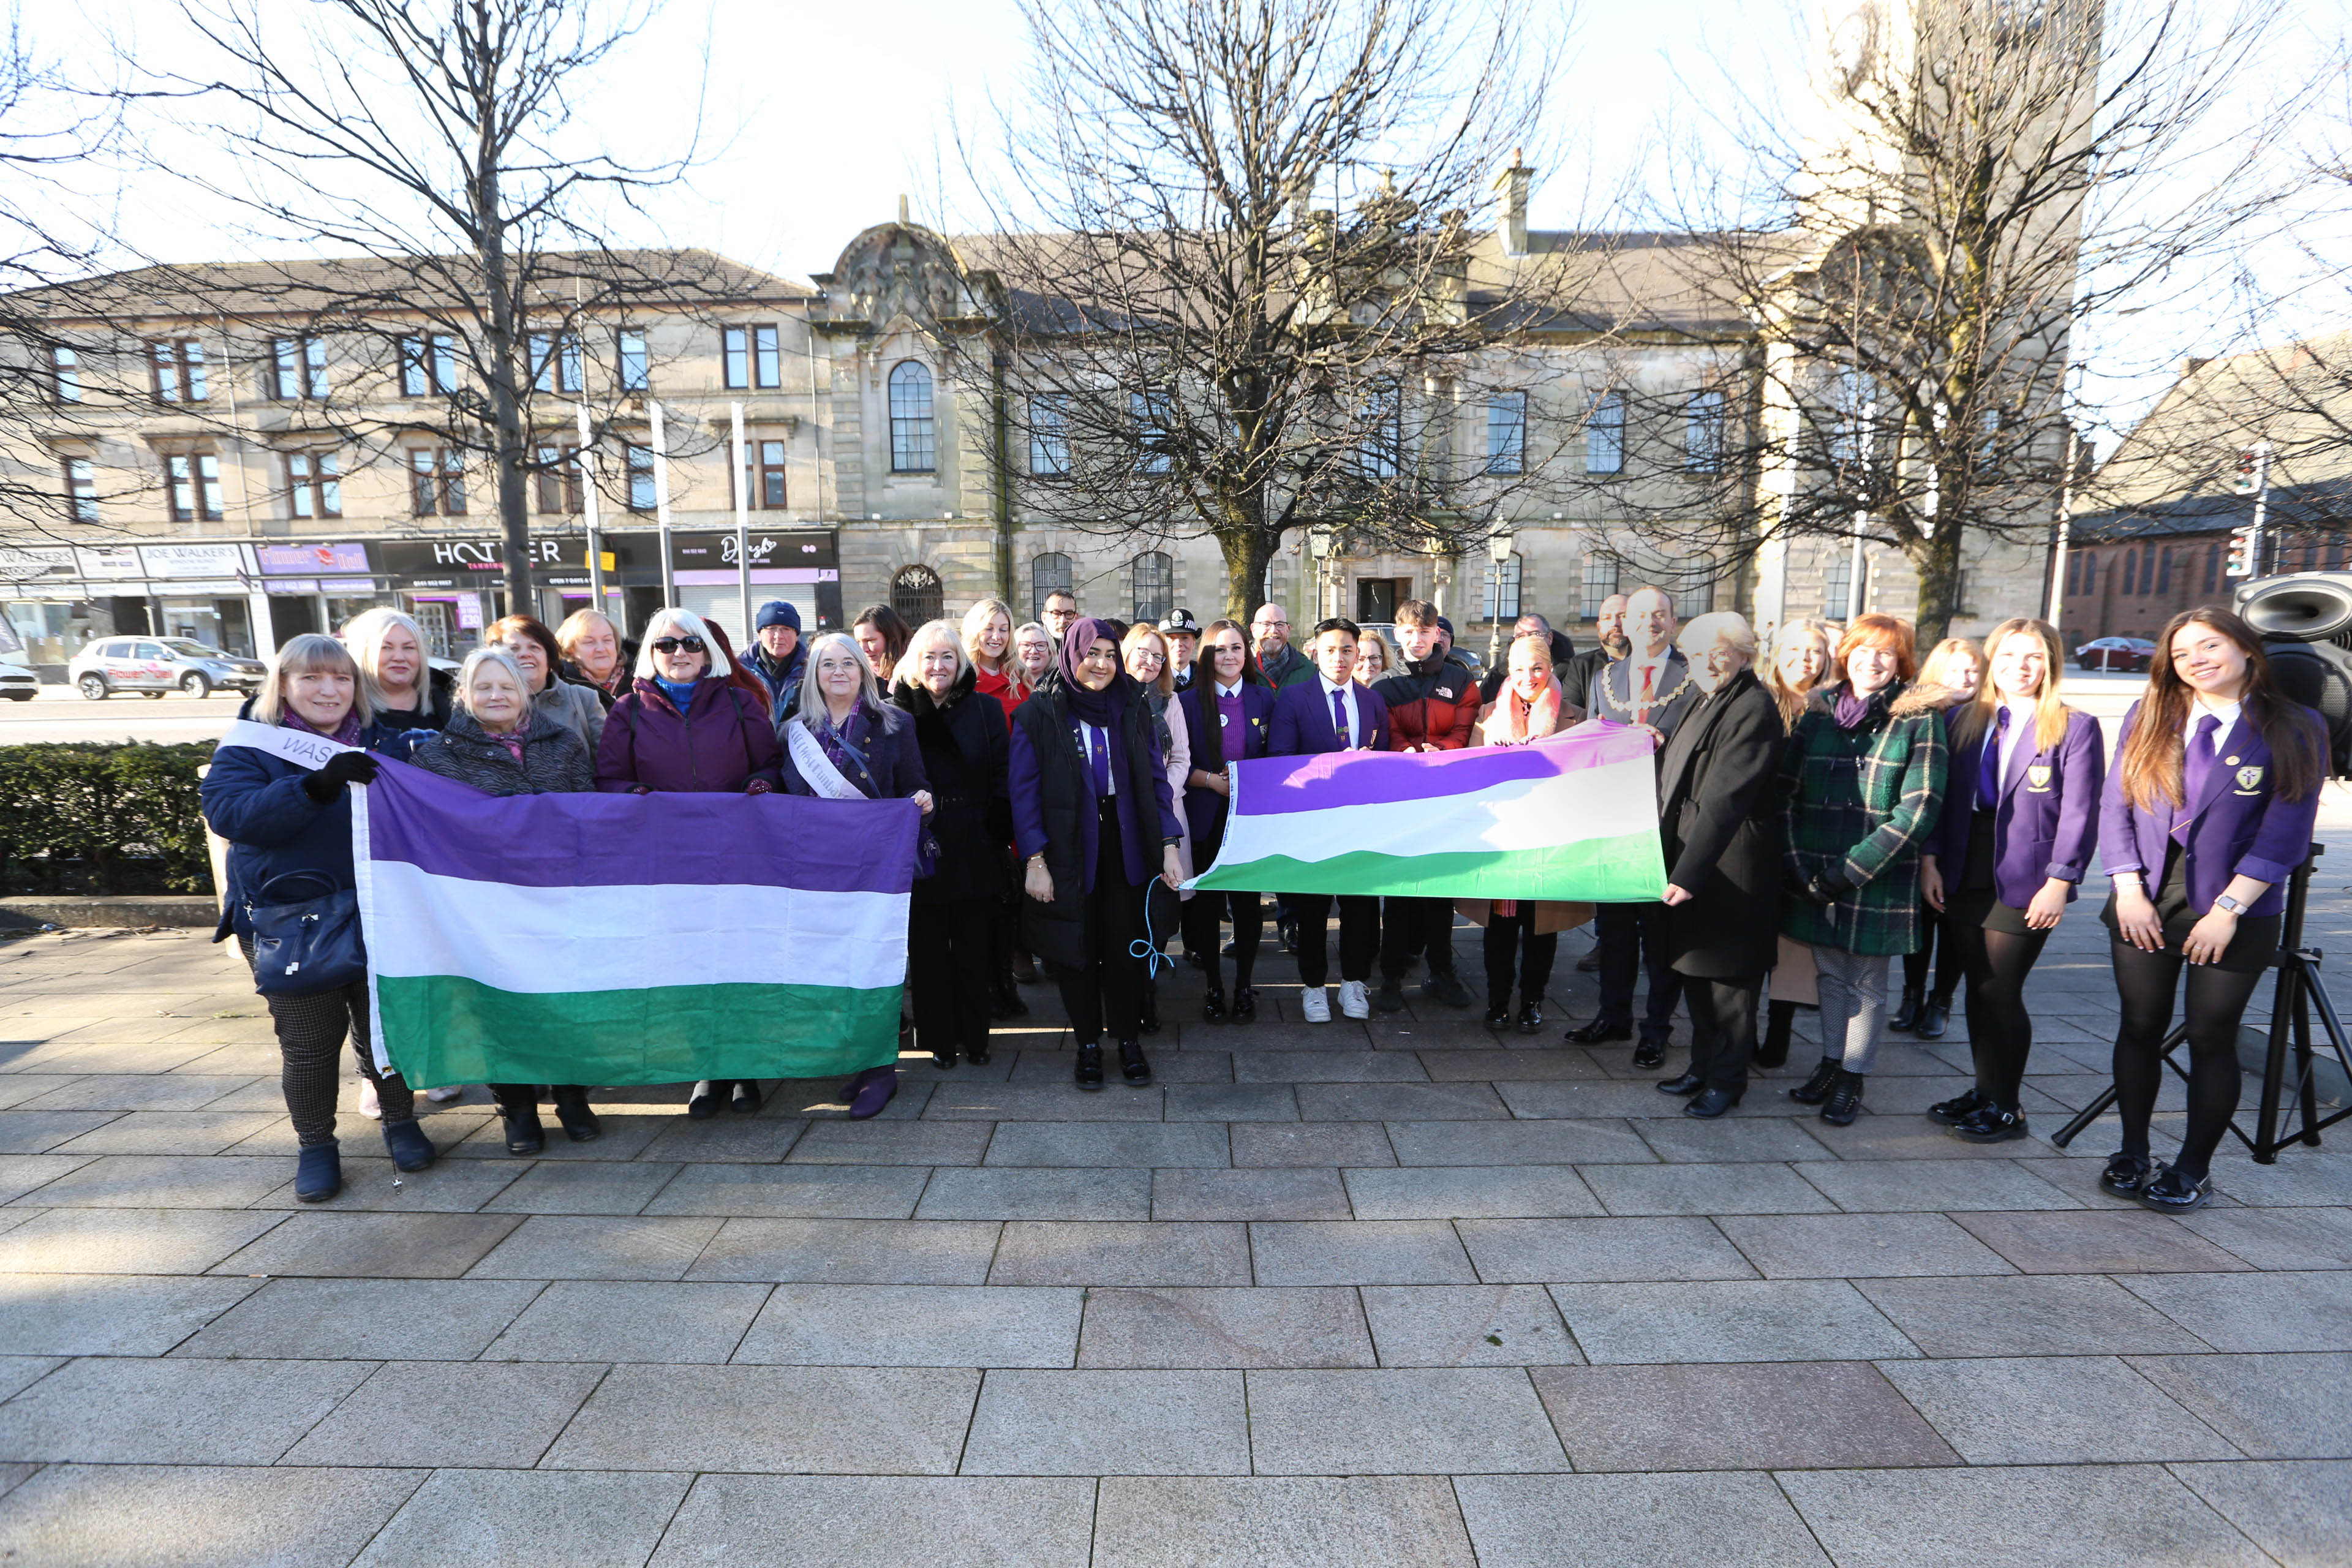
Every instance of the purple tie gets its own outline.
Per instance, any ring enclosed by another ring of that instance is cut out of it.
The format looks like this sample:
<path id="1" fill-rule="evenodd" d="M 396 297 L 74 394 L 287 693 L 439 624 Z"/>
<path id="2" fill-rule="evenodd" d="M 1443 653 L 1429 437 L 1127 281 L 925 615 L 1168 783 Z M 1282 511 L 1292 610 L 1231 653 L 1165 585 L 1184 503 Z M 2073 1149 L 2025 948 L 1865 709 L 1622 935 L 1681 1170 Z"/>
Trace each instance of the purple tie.
<path id="1" fill-rule="evenodd" d="M 1994 727 L 1985 744 L 1981 757 L 1977 795 L 1978 809 L 1991 808 L 1998 801 L 2002 783 L 2000 760 L 2002 744 L 2011 718 L 2010 710 L 2004 705 L 1999 709 Z"/>
<path id="2" fill-rule="evenodd" d="M 1106 731 L 1090 725 L 1085 728 L 1096 796 L 1099 799 L 1111 795 L 1110 767 Z"/>
<path id="3" fill-rule="evenodd" d="M 2221 723 L 2219 716 L 2208 713 L 2201 716 L 2186 749 L 2184 763 L 2184 801 L 2175 835 L 2183 834 L 2220 763 L 2215 752 L 2214 737 Z"/>
<path id="4" fill-rule="evenodd" d="M 1332 706 L 1335 731 L 1343 749 L 1349 748 L 1351 742 L 1344 692 L 1335 690 L 1332 694 Z"/>

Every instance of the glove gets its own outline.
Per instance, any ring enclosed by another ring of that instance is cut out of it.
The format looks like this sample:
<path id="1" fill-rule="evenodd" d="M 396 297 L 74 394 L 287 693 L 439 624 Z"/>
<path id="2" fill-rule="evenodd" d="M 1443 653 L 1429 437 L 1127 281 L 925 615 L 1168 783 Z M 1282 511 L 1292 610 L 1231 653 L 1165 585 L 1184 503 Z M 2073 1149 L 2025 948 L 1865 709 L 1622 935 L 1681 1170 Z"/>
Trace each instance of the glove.
<path id="1" fill-rule="evenodd" d="M 653 793 L 649 786 L 640 784 L 632 787 L 628 793 L 636 795 L 648 795 Z"/>
<path id="2" fill-rule="evenodd" d="M 374 781 L 378 773 L 377 760 L 364 750 L 338 752 L 303 782 L 302 790 L 314 803 L 324 805 L 341 795 L 350 783 L 370 784 Z"/>
<path id="3" fill-rule="evenodd" d="M 770 782 L 764 779 L 754 777 L 747 782 L 744 792 L 746 795 L 754 796 L 772 793 L 773 787 Z"/>
<path id="4" fill-rule="evenodd" d="M 1834 904 L 1843 896 L 1853 890 L 1853 885 L 1839 869 L 1832 868 L 1816 873 L 1805 886 L 1803 895 L 1814 904 L 1824 907 Z"/>

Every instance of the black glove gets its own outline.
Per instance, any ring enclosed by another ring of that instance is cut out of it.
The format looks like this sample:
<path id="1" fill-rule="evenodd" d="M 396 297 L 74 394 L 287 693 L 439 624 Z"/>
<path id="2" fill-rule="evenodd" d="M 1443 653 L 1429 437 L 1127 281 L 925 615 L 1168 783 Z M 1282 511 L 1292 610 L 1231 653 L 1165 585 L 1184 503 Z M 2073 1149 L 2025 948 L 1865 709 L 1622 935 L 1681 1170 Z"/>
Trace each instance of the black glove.
<path id="1" fill-rule="evenodd" d="M 1805 886 L 1802 895 L 1814 904 L 1824 907 L 1834 904 L 1843 896 L 1853 890 L 1853 885 L 1838 868 L 1831 868 L 1816 873 Z"/>
<path id="2" fill-rule="evenodd" d="M 336 797 L 352 783 L 370 784 L 375 780 L 378 771 L 377 760 L 366 751 L 350 751 L 337 753 L 303 782 L 302 788 L 305 794 L 316 803 L 323 805 Z"/>

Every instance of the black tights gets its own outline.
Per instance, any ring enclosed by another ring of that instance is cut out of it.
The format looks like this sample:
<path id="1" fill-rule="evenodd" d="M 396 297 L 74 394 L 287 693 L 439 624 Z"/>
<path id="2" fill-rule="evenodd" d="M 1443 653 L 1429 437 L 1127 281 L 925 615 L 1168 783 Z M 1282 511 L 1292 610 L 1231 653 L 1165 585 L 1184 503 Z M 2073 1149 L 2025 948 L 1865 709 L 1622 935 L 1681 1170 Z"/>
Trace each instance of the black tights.
<path id="1" fill-rule="evenodd" d="M 1905 991 L 1920 991 L 1944 1000 L 1946 1005 L 1964 974 L 1963 957 L 1953 923 L 1942 913 L 1922 902 L 1918 950 L 1903 957 Z M 1933 990 L 1927 991 L 1931 961 L 1933 964 Z"/>
<path id="2" fill-rule="evenodd" d="M 1967 980 L 1966 1017 L 1976 1069 L 1978 1091 L 2007 1111 L 2018 1111 L 2021 1084 L 2032 1042 L 2031 1014 L 2023 1002 L 2023 985 L 2049 937 L 2046 930 L 2023 934 L 1987 929 L 1971 922 L 1949 922 L 1945 927 L 1946 951 L 1959 950 Z"/>
<path id="3" fill-rule="evenodd" d="M 2186 989 L 2187 1041 L 2190 1053 L 2187 1124 L 2174 1165 L 2185 1176 L 2200 1179 L 2209 1173 L 2210 1158 L 2237 1108 L 2242 1087 L 2237 1042 L 2242 1017 L 2263 972 L 2234 973 L 2202 965 L 2188 967 Z M 2149 1122 L 2163 1079 L 2162 1042 L 2171 1025 L 2174 995 L 2186 961 L 2176 952 L 2147 952 L 2122 942 L 2112 943 L 2114 969 L 2123 1016 L 2114 1047 L 2114 1072 L 2123 1131 L 2123 1152 L 2147 1160 L 2149 1153 Z"/>

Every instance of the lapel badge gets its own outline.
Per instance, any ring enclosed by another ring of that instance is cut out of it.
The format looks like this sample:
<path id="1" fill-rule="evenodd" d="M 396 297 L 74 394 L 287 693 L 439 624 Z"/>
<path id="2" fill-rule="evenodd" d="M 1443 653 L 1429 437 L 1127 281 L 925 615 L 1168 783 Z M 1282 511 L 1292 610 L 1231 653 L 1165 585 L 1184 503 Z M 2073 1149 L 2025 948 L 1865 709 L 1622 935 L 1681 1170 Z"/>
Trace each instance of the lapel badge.
<path id="1" fill-rule="evenodd" d="M 2224 757 L 2225 764 L 2235 767 L 2240 763 L 2240 757 L 2233 755 Z"/>
<path id="2" fill-rule="evenodd" d="M 2029 765 L 2026 774 L 2026 781 L 2029 788 L 2038 792 L 2048 789 L 2053 771 L 2050 763 L 2035 763 Z"/>
<path id="3" fill-rule="evenodd" d="M 2261 784 L 2263 775 L 2263 768 L 2258 765 L 2240 767 L 2236 773 L 2235 777 L 2240 789 L 2245 791 L 2252 791 Z"/>

